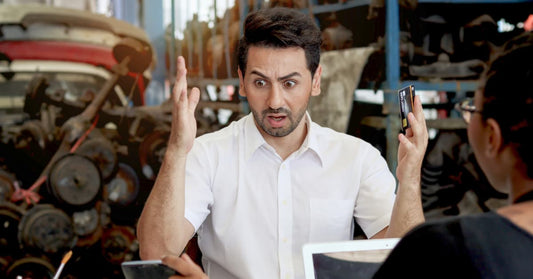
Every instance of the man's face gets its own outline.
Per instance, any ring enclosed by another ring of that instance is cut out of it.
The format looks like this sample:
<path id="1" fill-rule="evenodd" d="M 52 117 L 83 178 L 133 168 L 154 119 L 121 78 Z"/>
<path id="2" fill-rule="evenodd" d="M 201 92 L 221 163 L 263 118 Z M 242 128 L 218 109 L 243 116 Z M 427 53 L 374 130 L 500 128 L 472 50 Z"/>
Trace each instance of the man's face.
<path id="1" fill-rule="evenodd" d="M 281 137 L 288 135 L 297 128 L 306 112 L 310 97 L 320 94 L 320 66 L 317 70 L 313 79 L 307 66 L 304 49 L 298 48 L 283 48 L 249 47 L 246 70 L 244 77 L 239 69 L 240 87 L 239 95 L 246 97 L 256 122 L 264 136 Z"/>

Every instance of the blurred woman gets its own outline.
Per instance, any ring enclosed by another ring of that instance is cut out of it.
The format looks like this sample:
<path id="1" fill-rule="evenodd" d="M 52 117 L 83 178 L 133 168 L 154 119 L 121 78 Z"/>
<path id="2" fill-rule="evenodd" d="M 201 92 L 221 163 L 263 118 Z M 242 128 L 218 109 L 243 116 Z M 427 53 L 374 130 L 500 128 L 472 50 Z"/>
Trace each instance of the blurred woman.
<path id="1" fill-rule="evenodd" d="M 423 224 L 406 235 L 398 244 L 373 278 L 532 278 L 533 274 L 533 36 L 528 32 L 507 43 L 502 54 L 495 59 L 484 74 L 480 89 L 475 94 L 474 99 L 466 100 L 458 105 L 468 126 L 468 137 L 477 160 L 492 186 L 501 191 L 509 193 L 509 205 L 494 211 L 481 214 L 459 217 Z"/>

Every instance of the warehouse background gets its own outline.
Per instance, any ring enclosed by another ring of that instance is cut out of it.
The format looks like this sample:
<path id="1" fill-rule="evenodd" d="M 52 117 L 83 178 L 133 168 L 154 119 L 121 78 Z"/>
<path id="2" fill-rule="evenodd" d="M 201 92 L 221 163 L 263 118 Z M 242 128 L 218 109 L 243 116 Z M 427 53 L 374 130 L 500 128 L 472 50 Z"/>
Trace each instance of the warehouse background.
<path id="1" fill-rule="evenodd" d="M 198 86 L 203 94 L 197 114 L 199 135 L 219 129 L 248 113 L 246 100 L 239 98 L 234 52 L 245 15 L 253 10 L 279 5 L 299 9 L 313 17 L 323 32 L 322 63 L 324 68 L 321 95 L 311 101 L 309 111 L 313 120 L 327 127 L 365 139 L 379 149 L 393 170 L 395 166 L 396 136 L 399 130 L 396 90 L 413 83 L 423 101 L 431 137 L 423 167 L 422 199 L 427 219 L 476 213 L 497 208 L 505 203 L 506 195 L 493 189 L 482 174 L 467 142 L 465 125 L 453 107 L 456 102 L 474 93 L 480 75 L 489 60 L 507 39 L 532 29 L 533 2 L 526 0 L 445 1 L 431 0 L 292 0 L 249 1 L 239 0 L 179 1 L 102 0 L 72 1 L 4 1 L 0 6 L 0 278 L 15 278 L 18 274 L 32 278 L 52 278 L 63 255 L 70 250 L 75 253 L 63 273 L 66 278 L 122 278 L 120 262 L 139 258 L 135 230 L 136 222 L 160 166 L 170 128 L 170 106 L 167 102 L 174 79 L 176 56 L 183 55 L 187 60 L 190 86 Z M 193 239 L 188 251 L 196 258 L 202 253 L 195 248 Z"/>

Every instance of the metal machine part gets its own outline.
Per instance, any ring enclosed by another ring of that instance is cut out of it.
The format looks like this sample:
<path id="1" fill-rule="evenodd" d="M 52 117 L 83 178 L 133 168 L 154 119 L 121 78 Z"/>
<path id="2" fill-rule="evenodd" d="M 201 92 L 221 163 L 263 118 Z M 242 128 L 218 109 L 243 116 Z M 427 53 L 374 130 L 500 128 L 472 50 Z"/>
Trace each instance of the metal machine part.
<path id="1" fill-rule="evenodd" d="M 6 257 L 7 258 L 0 257 L 0 276 L 1 278 L 5 278 L 6 275 L 5 274 L 9 265 L 10 262 L 8 258 Z"/>
<path id="2" fill-rule="evenodd" d="M 24 278 L 52 278 L 59 255 L 67 249 L 83 249 L 86 257 L 76 259 L 86 260 L 74 274 L 63 273 L 65 278 L 111 278 L 119 275 L 116 268 L 125 259 L 133 259 L 138 251 L 132 220 L 121 220 L 124 227 L 115 227 L 110 212 L 118 207 L 118 215 L 134 218 L 132 203 L 137 202 L 140 182 L 137 176 L 141 174 L 135 162 L 130 166 L 118 167 L 118 159 L 128 155 L 127 160 L 136 160 L 138 145 L 144 136 L 152 131 L 161 117 L 170 127 L 170 113 L 161 113 L 157 107 L 153 113 L 144 113 L 151 110 L 136 106 L 144 104 L 144 94 L 155 62 L 150 40 L 143 30 L 112 18 L 65 10 L 55 7 L 18 5 L 7 10 L 7 18 L 1 18 L 4 41 L 0 43 L 0 85 L 9 94 L 0 96 L 0 109 L 6 108 L 10 111 L 9 117 L 1 117 L 0 134 L 9 138 L 0 142 L 0 155 L 8 155 L 0 159 L 1 166 L 17 175 L 22 190 L 31 190 L 33 194 L 40 194 L 41 203 L 6 198 L 19 187 L 8 179 L 0 179 L 0 222 L 13 231 L 6 237 L 0 234 L 0 243 L 14 246 L 0 246 L 0 278 L 12 278 L 20 274 Z M 11 205 L 21 202 L 31 210 L 18 214 L 1 207 L 4 200 Z M 110 207 L 111 198 L 104 202 L 101 186 L 113 180 L 109 187 L 114 207 Z M 138 134 L 129 134 L 131 121 L 140 117 Z M 42 255 L 38 260 L 18 260 L 31 255 Z M 78 140 L 90 132 L 89 137 L 78 147 Z M 40 182 L 42 177 L 46 177 L 47 183 L 41 186 Z M 112 260 L 105 263 L 101 254 Z M 98 272 L 93 273 L 96 262 Z M 65 155 L 75 149 L 75 154 Z M 51 268 L 46 268 L 47 263 L 52 263 Z M 3 5 L 0 10 L 9 9 Z"/>
<path id="3" fill-rule="evenodd" d="M 48 260 L 42 258 L 34 257 L 26 257 L 17 260 L 7 269 L 6 274 L 7 279 L 25 278 L 44 279 L 49 279 L 53 278 L 56 269 L 51 264 Z"/>
<path id="4" fill-rule="evenodd" d="M 8 255 L 12 256 L 19 250 L 18 239 L 18 227 L 22 217 L 24 213 L 24 210 L 12 203 L 0 201 L 0 256 Z"/>
<path id="5" fill-rule="evenodd" d="M 15 190 L 16 181 L 13 175 L 1 169 L 0 170 L 0 202 L 9 200 Z"/>
<path id="6" fill-rule="evenodd" d="M 167 131 L 160 131 L 156 130 L 144 138 L 139 147 L 139 158 L 142 168 L 143 175 L 147 178 L 151 179 L 155 179 L 155 175 L 159 172 L 159 169 L 163 160 L 164 154 L 166 150 L 168 139 L 170 133 Z"/>
<path id="7" fill-rule="evenodd" d="M 138 245 L 133 228 L 126 226 L 114 226 L 104 231 L 102 238 L 102 253 L 105 259 L 109 262 L 113 264 L 119 264 L 124 261 L 131 260 L 133 259 L 134 255 L 138 250 Z"/>
<path id="8" fill-rule="evenodd" d="M 77 154 L 83 155 L 91 159 L 99 168 L 101 172 L 104 181 L 109 179 L 115 170 L 117 165 L 117 155 L 114 147 L 110 140 L 109 140 L 104 137 L 96 137 L 85 140 L 76 151 Z"/>
<path id="9" fill-rule="evenodd" d="M 127 206 L 135 201 L 139 193 L 140 185 L 138 177 L 134 169 L 130 166 L 124 163 L 119 163 L 117 172 L 115 176 L 109 183 L 104 186 L 103 193 L 104 198 L 110 205 L 114 205 Z"/>
<path id="10" fill-rule="evenodd" d="M 72 215 L 74 230 L 77 237 L 76 247 L 89 247 L 93 245 L 98 242 L 101 238 L 103 230 L 102 225 L 101 214 L 98 209 L 102 207 L 97 205 L 96 207 L 88 210 L 78 212 L 74 212 Z"/>
<path id="11" fill-rule="evenodd" d="M 129 59 L 127 66 L 131 72 L 136 73 L 142 73 L 149 68 L 152 62 L 153 56 L 152 50 L 150 46 L 136 39 L 128 38 L 124 38 L 116 44 L 113 48 L 113 55 L 118 63 L 122 63 L 122 60 Z"/>
<path id="12" fill-rule="evenodd" d="M 72 221 L 70 217 L 63 211 L 50 204 L 38 204 L 26 212 L 22 218 L 19 225 L 18 238 L 22 249 L 35 250 L 53 254 L 61 251 L 65 251 L 73 246 L 75 238 Z"/>
<path id="13" fill-rule="evenodd" d="M 99 215 L 96 209 L 94 208 L 79 212 L 74 212 L 72 215 L 73 224 L 75 233 L 80 236 L 86 236 L 96 231 L 99 224 Z"/>
<path id="14" fill-rule="evenodd" d="M 49 192 L 61 203 L 69 206 L 82 207 L 94 204 L 101 192 L 102 181 L 100 171 L 93 161 L 84 156 L 76 154 L 69 154 L 62 157 L 56 161 L 50 170 L 47 183 Z"/>
<path id="15" fill-rule="evenodd" d="M 30 120 L 25 122 L 21 127 L 20 133 L 17 142 L 20 147 L 29 147 L 33 143 L 37 145 L 41 149 L 46 149 L 48 142 L 48 135 L 42 124 L 39 120 Z"/>

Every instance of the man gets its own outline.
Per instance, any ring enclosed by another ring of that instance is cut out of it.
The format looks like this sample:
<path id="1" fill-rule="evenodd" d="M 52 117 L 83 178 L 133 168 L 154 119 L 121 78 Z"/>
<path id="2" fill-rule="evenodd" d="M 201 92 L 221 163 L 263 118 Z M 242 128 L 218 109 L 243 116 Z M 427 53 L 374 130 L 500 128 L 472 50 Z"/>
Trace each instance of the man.
<path id="1" fill-rule="evenodd" d="M 414 113 L 408 116 L 412 127 L 405 135 L 400 134 L 397 175 L 400 182 L 395 196 L 396 183 L 380 153 L 369 144 L 357 138 L 322 127 L 312 122 L 306 111 L 310 97 L 320 94 L 320 55 L 321 33 L 310 17 L 295 10 L 286 8 L 273 8 L 250 13 L 245 22 L 244 34 L 239 43 L 238 56 L 239 94 L 247 98 L 252 113 L 224 129 L 195 139 L 196 127 L 194 113 L 199 97 L 199 90 L 195 88 L 187 95 L 186 69 L 183 58 L 178 58 L 178 74 L 173 96 L 174 105 L 171 135 L 161 169 L 138 223 L 138 235 L 141 259 L 158 259 L 168 254 L 179 254 L 196 231 L 203 256 L 203 268 L 211 278 L 303 278 L 301 247 L 308 242 L 351 240 L 354 219 L 369 238 L 399 237 L 414 226 L 424 221 L 420 197 L 420 170 L 427 143 L 427 132 L 420 99 L 416 97 Z"/>

